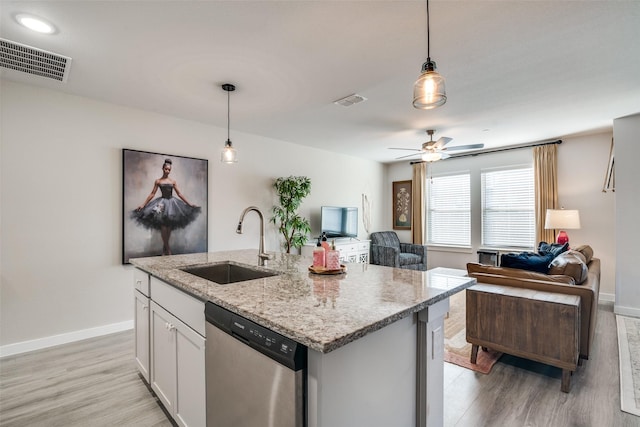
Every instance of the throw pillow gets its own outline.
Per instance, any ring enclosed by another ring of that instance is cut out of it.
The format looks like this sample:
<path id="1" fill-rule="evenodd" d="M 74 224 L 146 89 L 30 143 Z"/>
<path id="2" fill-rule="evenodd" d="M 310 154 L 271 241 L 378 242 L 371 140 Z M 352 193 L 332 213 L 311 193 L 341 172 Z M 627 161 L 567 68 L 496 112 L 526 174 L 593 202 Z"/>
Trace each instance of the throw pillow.
<path id="1" fill-rule="evenodd" d="M 588 264 L 592 261 L 591 260 L 593 256 L 593 249 L 588 245 L 582 245 L 575 248 L 573 249 L 576 251 L 582 254 L 585 258 L 585 263 Z"/>
<path id="2" fill-rule="evenodd" d="M 563 244 L 554 243 L 540 242 L 538 246 L 538 253 L 542 254 L 546 254 L 551 253 L 554 258 L 561 254 L 569 249 L 569 243 L 567 242 Z"/>
<path id="3" fill-rule="evenodd" d="M 581 253 L 571 249 L 570 251 L 563 253 L 552 260 L 549 270 L 549 274 L 558 274 L 570 276 L 574 278 L 577 286 L 585 282 L 588 276 L 588 269 L 585 260 L 585 258 Z"/>
<path id="4" fill-rule="evenodd" d="M 503 267 L 517 268 L 546 274 L 549 268 L 549 264 L 554 258 L 552 254 L 540 254 L 529 252 L 524 252 L 520 253 L 509 253 L 501 255 L 501 261 L 500 265 Z"/>

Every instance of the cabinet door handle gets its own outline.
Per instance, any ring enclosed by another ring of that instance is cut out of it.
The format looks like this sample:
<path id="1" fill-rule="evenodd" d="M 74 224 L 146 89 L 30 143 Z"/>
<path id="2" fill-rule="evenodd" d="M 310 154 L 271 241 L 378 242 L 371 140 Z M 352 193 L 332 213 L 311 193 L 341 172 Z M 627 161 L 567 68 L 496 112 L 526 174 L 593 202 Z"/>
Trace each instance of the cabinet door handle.
<path id="1" fill-rule="evenodd" d="M 148 310 L 148 305 L 144 305 L 142 306 L 143 310 Z"/>
<path id="2" fill-rule="evenodd" d="M 170 323 L 168 323 L 168 330 L 171 331 L 172 331 L 176 329 L 174 325 Z"/>
<path id="3" fill-rule="evenodd" d="M 142 283 L 140 279 L 138 279 L 137 281 L 136 279 L 136 284 L 138 285 L 142 285 L 140 284 Z"/>

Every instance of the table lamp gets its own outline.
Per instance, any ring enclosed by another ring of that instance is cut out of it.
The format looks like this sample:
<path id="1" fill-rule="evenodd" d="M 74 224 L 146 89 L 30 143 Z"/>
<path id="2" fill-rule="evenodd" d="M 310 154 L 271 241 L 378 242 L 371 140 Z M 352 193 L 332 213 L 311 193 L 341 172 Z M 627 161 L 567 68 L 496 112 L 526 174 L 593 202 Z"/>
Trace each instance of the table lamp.
<path id="1" fill-rule="evenodd" d="M 580 229 L 581 227 L 579 214 L 579 210 L 551 209 L 547 209 L 545 221 L 545 229 L 555 229 L 559 230 L 556 240 L 558 244 L 564 244 L 570 242 L 567 233 L 563 230 L 570 229 Z"/>

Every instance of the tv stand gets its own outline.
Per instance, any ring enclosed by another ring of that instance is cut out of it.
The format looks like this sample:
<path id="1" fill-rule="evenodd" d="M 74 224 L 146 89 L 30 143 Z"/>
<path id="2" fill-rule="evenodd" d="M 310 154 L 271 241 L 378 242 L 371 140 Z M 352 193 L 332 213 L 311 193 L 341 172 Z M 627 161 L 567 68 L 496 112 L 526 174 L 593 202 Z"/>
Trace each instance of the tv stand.
<path id="1" fill-rule="evenodd" d="M 334 239 L 336 248 L 340 253 L 340 262 L 357 263 L 369 263 L 370 245 L 370 240 L 360 240 L 356 238 L 328 238 L 329 245 Z M 313 257 L 313 251 L 318 241 L 312 241 L 304 245 L 301 249 L 301 255 L 309 257 Z"/>

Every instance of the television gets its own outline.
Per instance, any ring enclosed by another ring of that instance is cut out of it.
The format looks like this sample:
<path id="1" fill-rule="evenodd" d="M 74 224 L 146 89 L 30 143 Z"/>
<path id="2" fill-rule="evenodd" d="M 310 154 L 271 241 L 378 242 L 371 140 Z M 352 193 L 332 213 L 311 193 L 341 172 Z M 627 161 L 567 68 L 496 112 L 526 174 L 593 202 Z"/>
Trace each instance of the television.
<path id="1" fill-rule="evenodd" d="M 323 206 L 321 208 L 321 232 L 326 233 L 327 238 L 346 237 L 357 237 L 358 233 L 358 207 L 345 207 Z"/>

